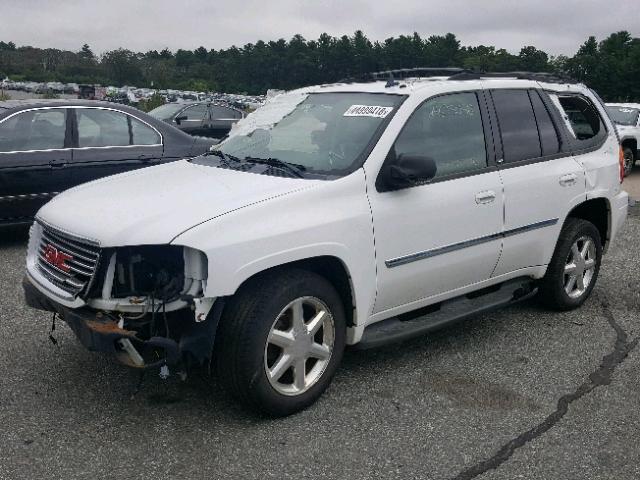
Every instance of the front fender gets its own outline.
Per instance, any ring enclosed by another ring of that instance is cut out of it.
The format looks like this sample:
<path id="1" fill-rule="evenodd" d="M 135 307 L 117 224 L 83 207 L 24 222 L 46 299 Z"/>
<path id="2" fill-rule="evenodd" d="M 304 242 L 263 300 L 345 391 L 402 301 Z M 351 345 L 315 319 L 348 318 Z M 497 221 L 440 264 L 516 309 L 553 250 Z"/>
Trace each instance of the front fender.
<path id="1" fill-rule="evenodd" d="M 366 194 L 363 170 L 359 170 L 339 180 L 328 181 L 318 188 L 304 190 L 285 196 L 276 198 L 235 211 L 199 225 L 176 238 L 173 243 L 198 249 L 206 254 L 208 259 L 208 276 L 204 294 L 208 297 L 232 296 L 241 285 L 254 275 L 269 269 L 302 260 L 324 256 L 334 257 L 342 263 L 350 277 L 356 310 L 354 323 L 364 322 L 372 310 L 376 293 L 375 255 L 371 214 Z"/>

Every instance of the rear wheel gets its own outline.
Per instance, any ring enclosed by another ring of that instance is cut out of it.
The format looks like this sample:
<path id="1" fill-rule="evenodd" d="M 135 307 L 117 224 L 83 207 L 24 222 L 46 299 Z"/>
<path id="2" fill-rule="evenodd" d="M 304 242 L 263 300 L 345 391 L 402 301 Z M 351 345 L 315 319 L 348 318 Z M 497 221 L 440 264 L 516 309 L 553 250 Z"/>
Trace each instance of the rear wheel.
<path id="1" fill-rule="evenodd" d="M 626 147 L 623 149 L 624 165 L 624 177 L 628 176 L 631 172 L 635 164 L 635 158 L 634 151 L 630 147 Z"/>
<path id="2" fill-rule="evenodd" d="M 328 386 L 341 360 L 345 344 L 346 326 L 344 311 L 339 295 L 331 284 L 323 277 L 308 271 L 292 269 L 258 277 L 252 280 L 235 295 L 224 312 L 216 342 L 216 362 L 219 375 L 227 390 L 237 399 L 250 408 L 275 416 L 289 415 L 305 408 L 314 402 Z"/>
<path id="3" fill-rule="evenodd" d="M 562 230 L 553 256 L 546 273 L 540 284 L 540 297 L 544 304 L 558 310 L 569 310 L 579 307 L 589 296 L 595 284 L 599 272 L 602 255 L 602 246 L 599 231 L 592 223 L 581 219 L 569 218 Z"/>

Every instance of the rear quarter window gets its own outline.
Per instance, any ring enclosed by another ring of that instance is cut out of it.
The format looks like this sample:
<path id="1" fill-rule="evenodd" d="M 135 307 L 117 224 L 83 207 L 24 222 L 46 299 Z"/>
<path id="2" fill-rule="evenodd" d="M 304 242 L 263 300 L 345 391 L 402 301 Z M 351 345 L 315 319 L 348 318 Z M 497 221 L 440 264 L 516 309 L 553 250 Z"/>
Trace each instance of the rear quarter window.
<path id="1" fill-rule="evenodd" d="M 588 148 L 597 146 L 605 140 L 608 134 L 604 123 L 596 107 L 586 96 L 579 94 L 565 94 L 551 93 L 550 97 L 557 108 L 558 108 L 573 142 L 579 148 Z"/>

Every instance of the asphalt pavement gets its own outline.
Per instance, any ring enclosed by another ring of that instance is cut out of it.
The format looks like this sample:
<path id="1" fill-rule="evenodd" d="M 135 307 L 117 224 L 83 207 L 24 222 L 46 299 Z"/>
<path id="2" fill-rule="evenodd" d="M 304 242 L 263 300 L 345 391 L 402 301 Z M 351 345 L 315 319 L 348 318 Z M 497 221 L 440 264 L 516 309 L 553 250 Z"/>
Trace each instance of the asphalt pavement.
<path id="1" fill-rule="evenodd" d="M 216 478 L 441 479 L 640 479 L 640 299 L 640 210 L 636 207 L 605 259 L 593 296 L 581 309 L 565 313 L 547 312 L 533 300 L 459 324 L 420 339 L 371 351 L 348 351 L 333 383 L 317 404 L 297 415 L 278 420 L 259 418 L 246 412 L 229 399 L 206 371 L 197 372 L 182 383 L 176 375 L 163 382 L 155 372 L 148 374 L 137 394 L 138 374 L 102 356 L 85 351 L 65 324 L 56 325 L 57 347 L 49 339 L 51 316 L 24 307 L 20 283 L 23 273 L 26 231 L 21 228 L 0 232 L 0 470 L 0 479 L 212 479 Z"/>

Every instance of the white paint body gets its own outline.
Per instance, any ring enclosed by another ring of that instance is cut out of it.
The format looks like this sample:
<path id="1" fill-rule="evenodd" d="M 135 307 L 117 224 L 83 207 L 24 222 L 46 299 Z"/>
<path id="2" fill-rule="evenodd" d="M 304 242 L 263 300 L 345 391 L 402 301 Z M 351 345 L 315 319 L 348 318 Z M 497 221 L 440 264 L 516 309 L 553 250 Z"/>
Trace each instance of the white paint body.
<path id="1" fill-rule="evenodd" d="M 572 208 L 590 198 L 605 198 L 610 208 L 610 242 L 626 218 L 628 199 L 620 187 L 617 143 L 612 124 L 591 93 L 581 85 L 571 87 L 595 101 L 610 132 L 604 146 L 596 151 L 575 157 L 568 157 L 390 192 L 377 192 L 375 182 L 386 155 L 412 112 L 426 99 L 442 93 L 493 88 L 533 88 L 563 91 L 564 86 L 517 80 L 474 80 L 470 81 L 428 81 L 387 88 L 383 82 L 310 88 L 302 91 L 400 93 L 409 96 L 395 114 L 362 167 L 347 176 L 332 181 L 275 177 L 198 165 L 184 161 L 141 170 L 92 182 L 63 193 L 42 208 L 37 217 L 60 230 L 98 242 L 102 247 L 173 244 L 189 247 L 205 253 L 209 267 L 203 295 L 211 299 L 233 295 L 246 279 L 269 268 L 309 258 L 329 255 L 340 260 L 350 276 L 354 302 L 354 326 L 349 328 L 348 343 L 357 344 L 368 324 L 516 277 L 542 278 L 551 258 L 563 223 Z M 497 239 L 393 268 L 386 267 L 387 260 L 496 234 Z M 556 225 L 502 238 L 502 232 L 549 219 L 557 219 Z M 488 191 L 495 192 L 495 200 L 487 204 L 477 203 L 477 195 Z M 35 276 L 32 244 L 27 265 L 28 273 Z M 568 174 L 576 177 L 569 187 L 561 185 L 560 180 Z M 56 301 L 63 303 L 56 295 L 36 282 L 36 286 Z M 76 308 L 84 303 L 78 300 L 68 305 Z"/>
<path id="2" fill-rule="evenodd" d="M 634 139 L 639 147 L 637 148 L 640 149 L 640 117 L 638 117 L 635 125 L 616 125 L 621 142 L 627 140 Z M 640 103 L 607 103 L 606 106 L 615 107 L 625 107 L 633 109 L 640 110 Z M 633 153 L 637 155 L 636 151 Z"/>

